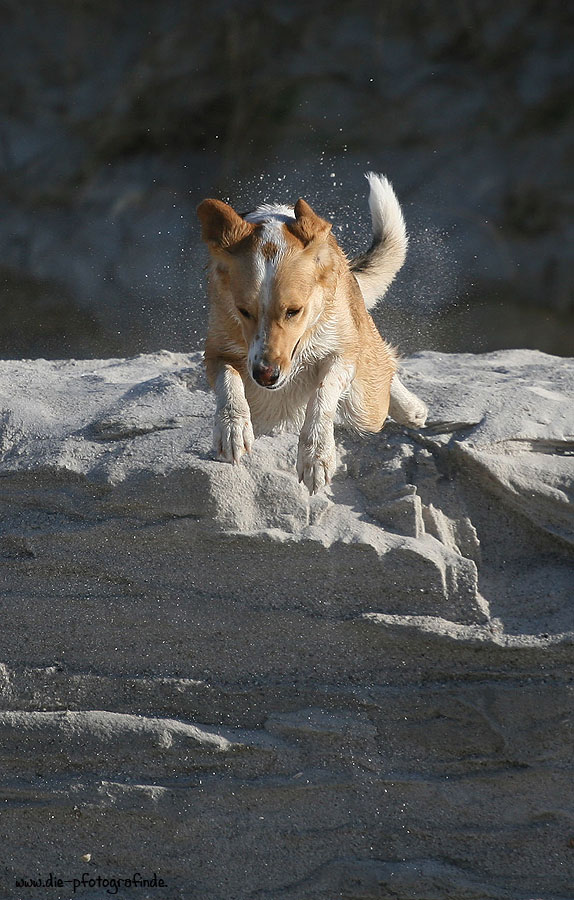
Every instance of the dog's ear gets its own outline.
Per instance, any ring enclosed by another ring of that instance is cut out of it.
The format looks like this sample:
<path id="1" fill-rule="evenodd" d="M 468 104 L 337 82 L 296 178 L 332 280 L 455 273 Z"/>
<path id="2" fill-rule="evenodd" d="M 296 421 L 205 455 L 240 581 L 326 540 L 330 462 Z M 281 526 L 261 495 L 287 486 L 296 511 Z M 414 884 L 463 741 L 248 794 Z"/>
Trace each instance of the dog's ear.
<path id="1" fill-rule="evenodd" d="M 328 222 L 316 214 L 307 202 L 303 198 L 299 198 L 294 207 L 295 217 L 295 221 L 289 221 L 286 225 L 289 231 L 306 246 L 310 241 L 325 239 L 331 231 L 332 225 Z"/>
<path id="2" fill-rule="evenodd" d="M 232 207 L 221 201 L 214 199 L 204 199 L 197 208 L 197 214 L 200 220 L 202 228 L 202 239 L 212 248 L 232 252 L 240 242 L 250 236 L 255 228 L 255 224 L 247 222 L 234 211 Z"/>

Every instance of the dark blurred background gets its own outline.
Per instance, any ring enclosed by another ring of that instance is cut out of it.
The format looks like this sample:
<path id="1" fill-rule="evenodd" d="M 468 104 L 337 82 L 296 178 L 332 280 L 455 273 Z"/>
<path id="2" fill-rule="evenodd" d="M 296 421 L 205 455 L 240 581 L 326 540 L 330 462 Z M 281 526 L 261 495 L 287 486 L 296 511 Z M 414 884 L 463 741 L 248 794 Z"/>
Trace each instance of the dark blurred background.
<path id="1" fill-rule="evenodd" d="M 194 209 L 204 195 L 226 198 L 242 212 L 263 200 L 293 203 L 300 194 L 332 221 L 342 246 L 352 254 L 367 247 L 371 235 L 363 173 L 370 168 L 389 175 L 404 206 L 411 239 L 408 262 L 375 315 L 382 332 L 405 352 L 423 348 L 480 352 L 505 347 L 532 347 L 558 354 L 574 354 L 573 241 L 569 162 L 572 157 L 572 19 L 566 2 L 513 0 L 390 2 L 266 0 L 203 3 L 164 0 L 5 0 L 0 5 L 0 357 L 115 356 L 159 349 L 188 350 L 200 346 L 206 325 L 204 261 Z"/>

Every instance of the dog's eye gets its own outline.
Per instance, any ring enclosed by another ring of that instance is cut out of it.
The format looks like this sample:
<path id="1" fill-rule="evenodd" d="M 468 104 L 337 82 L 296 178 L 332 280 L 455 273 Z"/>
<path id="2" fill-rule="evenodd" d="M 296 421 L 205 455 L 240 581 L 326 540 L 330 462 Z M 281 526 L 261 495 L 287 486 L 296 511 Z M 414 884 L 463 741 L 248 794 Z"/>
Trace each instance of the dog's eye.
<path id="1" fill-rule="evenodd" d="M 292 309 L 294 308 L 286 310 L 285 317 L 288 319 L 292 318 L 296 316 L 301 312 L 301 308 Z"/>
<path id="2" fill-rule="evenodd" d="M 253 317 L 252 316 L 249 312 L 249 311 L 244 308 L 238 308 L 238 312 L 246 319 L 250 319 Z"/>

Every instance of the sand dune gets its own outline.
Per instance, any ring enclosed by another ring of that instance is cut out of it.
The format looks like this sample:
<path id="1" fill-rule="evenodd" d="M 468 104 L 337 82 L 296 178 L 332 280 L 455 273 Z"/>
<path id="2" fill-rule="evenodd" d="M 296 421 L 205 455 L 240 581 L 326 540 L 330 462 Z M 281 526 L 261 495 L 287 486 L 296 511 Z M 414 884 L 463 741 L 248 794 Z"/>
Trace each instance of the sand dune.
<path id="1" fill-rule="evenodd" d="M 0 897 L 22 897 L 17 879 L 54 872 L 73 879 L 84 871 L 109 878 L 157 872 L 168 885 L 149 894 L 164 898 L 455 898 L 566 897 L 574 881 L 570 736 L 573 624 L 574 362 L 531 351 L 506 351 L 481 356 L 423 353 L 404 361 L 404 379 L 431 407 L 428 428 L 413 433 L 389 421 L 382 434 L 364 439 L 338 433 L 340 466 L 331 490 L 312 498 L 296 480 L 296 436 L 287 434 L 258 439 L 253 455 L 236 468 L 214 460 L 210 451 L 213 402 L 197 355 L 159 353 L 122 360 L 0 362 L 0 599 L 0 734 L 3 864 Z"/>

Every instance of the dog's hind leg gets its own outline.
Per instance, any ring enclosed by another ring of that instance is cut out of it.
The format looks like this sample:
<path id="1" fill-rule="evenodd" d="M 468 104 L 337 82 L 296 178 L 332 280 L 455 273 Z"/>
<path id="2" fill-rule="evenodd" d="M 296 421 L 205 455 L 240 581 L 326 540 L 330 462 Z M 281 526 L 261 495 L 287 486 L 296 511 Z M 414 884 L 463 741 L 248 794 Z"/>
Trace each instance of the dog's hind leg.
<path id="1" fill-rule="evenodd" d="M 399 424 L 416 428 L 424 426 L 428 415 L 428 408 L 425 403 L 413 393 L 406 388 L 400 380 L 396 373 L 392 379 L 390 393 L 390 398 L 389 415 Z"/>

